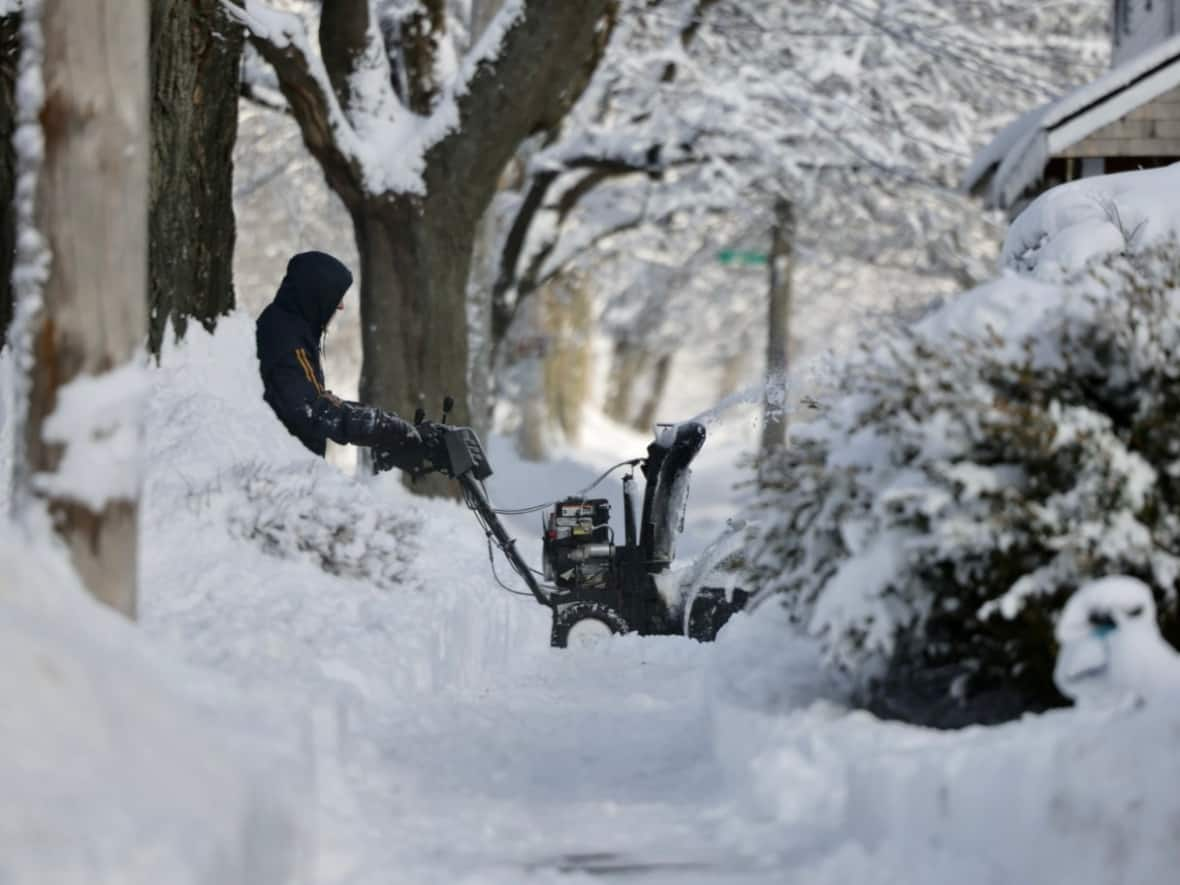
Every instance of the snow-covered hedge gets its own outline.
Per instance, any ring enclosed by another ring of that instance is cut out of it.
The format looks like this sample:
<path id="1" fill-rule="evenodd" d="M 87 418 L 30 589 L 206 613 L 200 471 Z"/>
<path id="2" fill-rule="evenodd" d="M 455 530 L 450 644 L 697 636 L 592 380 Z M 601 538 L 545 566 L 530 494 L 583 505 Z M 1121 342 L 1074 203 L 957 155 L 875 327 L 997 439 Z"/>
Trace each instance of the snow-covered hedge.
<path id="1" fill-rule="evenodd" d="M 273 465 L 260 462 L 235 463 L 188 497 L 190 506 L 199 509 L 207 507 L 223 514 L 230 535 L 256 543 L 263 552 L 276 557 L 305 559 L 329 574 L 359 579 L 379 587 L 391 587 L 405 582 L 409 565 L 419 552 L 418 529 L 412 512 L 329 470 L 294 473 L 289 464 Z"/>
<path id="2" fill-rule="evenodd" d="M 891 329 L 861 346 L 838 370 L 837 390 L 814 421 L 794 427 L 791 446 L 763 468 L 770 484 L 759 502 L 764 517 L 751 559 L 752 585 L 780 592 L 795 621 L 822 639 L 828 664 L 848 675 L 870 705 L 882 712 L 939 724 L 998 719 L 1061 702 L 1052 684 L 1052 623 L 1068 593 L 1083 579 L 1113 572 L 1138 575 L 1157 589 L 1165 633 L 1180 634 L 1176 587 L 1180 557 L 1180 248 L 1169 240 L 1130 256 L 1103 257 L 1052 282 L 1010 275 L 965 294 L 914 326 Z"/>

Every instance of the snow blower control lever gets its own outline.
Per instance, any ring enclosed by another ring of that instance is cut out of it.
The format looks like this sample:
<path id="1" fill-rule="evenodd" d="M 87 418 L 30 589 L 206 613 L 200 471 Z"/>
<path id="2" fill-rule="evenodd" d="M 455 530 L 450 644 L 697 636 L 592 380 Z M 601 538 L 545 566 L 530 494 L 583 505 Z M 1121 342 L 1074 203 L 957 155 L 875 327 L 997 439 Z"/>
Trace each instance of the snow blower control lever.
<path id="1" fill-rule="evenodd" d="M 374 452 L 374 468 L 378 473 L 396 466 L 415 479 L 426 474 L 437 472 L 456 480 L 459 484 L 468 507 L 474 511 L 487 534 L 496 544 L 539 603 L 548 606 L 553 603 L 517 550 L 515 541 L 508 533 L 488 499 L 483 483 L 493 472 L 478 436 L 472 428 L 447 424 L 446 420 L 454 405 L 453 397 L 447 396 L 443 401 L 442 422 L 426 421 L 425 410 L 419 407 L 415 412 L 414 423 L 424 446 L 411 463 L 407 463 L 405 458 L 384 450 Z"/>
<path id="2" fill-rule="evenodd" d="M 447 396 L 440 424 L 428 421 L 420 408 L 414 422 L 424 444 L 412 460 L 381 451 L 373 452 L 377 471 L 398 467 L 416 477 L 437 471 L 458 481 L 468 507 L 475 513 L 491 544 L 495 543 L 536 600 L 552 610 L 551 646 L 562 647 L 614 633 L 679 634 L 710 641 L 733 613 L 743 608 L 749 596 L 743 589 L 702 586 L 697 580 L 689 592 L 678 593 L 678 584 L 670 574 L 677 536 L 682 530 L 691 472 L 688 467 L 705 442 L 705 426 L 695 422 L 659 426 L 645 457 L 619 462 L 578 495 L 532 507 L 498 511 L 491 505 L 482 481 L 493 473 L 478 436 L 471 428 L 445 424 L 454 402 Z M 606 499 L 583 497 L 614 471 L 622 466 L 640 467 L 646 482 L 640 517 L 636 516 L 634 470 L 623 477 L 624 538 L 619 545 L 609 523 L 611 507 Z M 530 569 L 498 517 L 500 513 L 521 514 L 549 510 L 543 520 L 543 573 Z"/>

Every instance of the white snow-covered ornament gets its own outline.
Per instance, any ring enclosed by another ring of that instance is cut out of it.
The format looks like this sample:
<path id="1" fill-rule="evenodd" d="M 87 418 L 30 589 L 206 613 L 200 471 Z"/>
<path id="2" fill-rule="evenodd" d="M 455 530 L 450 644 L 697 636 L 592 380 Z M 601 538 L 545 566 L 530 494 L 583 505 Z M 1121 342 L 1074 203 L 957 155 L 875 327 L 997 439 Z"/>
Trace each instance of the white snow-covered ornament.
<path id="1" fill-rule="evenodd" d="M 1152 592 L 1143 582 L 1128 576 L 1110 576 L 1086 583 L 1070 598 L 1056 627 L 1056 635 L 1060 648 L 1054 672 L 1054 681 L 1060 691 L 1079 705 L 1094 706 L 1112 705 L 1131 700 L 1153 701 L 1162 697 L 1180 701 L 1180 655 L 1160 636 Z"/>

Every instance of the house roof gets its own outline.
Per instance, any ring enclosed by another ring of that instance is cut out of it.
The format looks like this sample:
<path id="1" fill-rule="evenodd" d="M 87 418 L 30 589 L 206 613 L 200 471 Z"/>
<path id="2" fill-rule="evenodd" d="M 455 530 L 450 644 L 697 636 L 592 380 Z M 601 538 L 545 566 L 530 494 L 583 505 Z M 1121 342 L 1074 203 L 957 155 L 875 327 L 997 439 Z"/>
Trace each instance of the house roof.
<path id="1" fill-rule="evenodd" d="M 1024 114 L 1004 129 L 977 155 L 964 175 L 962 184 L 965 190 L 978 191 L 986 187 L 985 198 L 989 206 L 1009 207 L 1032 185 L 1039 180 L 1050 157 L 1081 141 L 1097 130 L 1125 116 L 1131 111 L 1180 85 L 1180 34 L 1138 55 L 1093 81 Z"/>

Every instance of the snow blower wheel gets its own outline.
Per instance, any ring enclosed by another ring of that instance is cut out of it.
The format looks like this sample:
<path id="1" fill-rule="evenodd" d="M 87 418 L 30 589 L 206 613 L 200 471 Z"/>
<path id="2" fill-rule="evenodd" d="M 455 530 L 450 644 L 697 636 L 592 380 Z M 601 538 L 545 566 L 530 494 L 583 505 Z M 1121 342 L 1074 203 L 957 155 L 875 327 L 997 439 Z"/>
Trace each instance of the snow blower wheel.
<path id="1" fill-rule="evenodd" d="M 596 646 L 611 636 L 630 632 L 627 623 L 611 607 L 592 601 L 583 601 L 554 606 L 553 611 L 550 645 L 556 648 L 582 648 Z"/>

